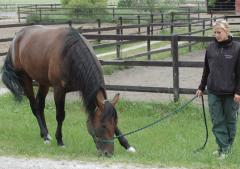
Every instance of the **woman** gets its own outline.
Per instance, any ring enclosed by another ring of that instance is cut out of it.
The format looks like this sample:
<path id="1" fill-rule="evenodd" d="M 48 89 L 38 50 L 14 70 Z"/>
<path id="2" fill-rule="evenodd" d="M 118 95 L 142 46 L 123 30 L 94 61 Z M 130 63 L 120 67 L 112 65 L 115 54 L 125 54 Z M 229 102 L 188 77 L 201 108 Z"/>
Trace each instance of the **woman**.
<path id="1" fill-rule="evenodd" d="M 213 25 L 213 31 L 215 36 L 215 40 L 208 45 L 205 56 L 204 68 L 200 85 L 196 93 L 197 96 L 202 96 L 206 86 L 208 90 L 208 99 L 209 109 L 213 125 L 212 127 L 212 131 L 216 139 L 216 142 L 218 146 L 218 150 L 213 153 L 219 155 L 219 159 L 224 159 L 230 151 L 236 134 L 237 114 L 239 106 L 240 100 L 240 43 L 233 40 L 230 34 L 229 27 L 228 23 L 222 19 L 218 19 Z"/>

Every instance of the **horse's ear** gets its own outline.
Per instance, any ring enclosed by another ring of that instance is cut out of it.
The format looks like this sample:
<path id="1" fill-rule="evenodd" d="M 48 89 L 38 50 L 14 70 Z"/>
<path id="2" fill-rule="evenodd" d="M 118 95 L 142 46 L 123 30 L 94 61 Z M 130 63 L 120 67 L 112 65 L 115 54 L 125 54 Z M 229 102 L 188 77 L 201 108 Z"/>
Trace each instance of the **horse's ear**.
<path id="1" fill-rule="evenodd" d="M 115 106 L 118 101 L 120 97 L 120 93 L 117 93 L 114 97 L 111 103 L 112 103 L 113 106 Z"/>
<path id="2" fill-rule="evenodd" d="M 96 99 L 97 99 L 97 103 L 98 107 L 101 111 L 102 113 L 104 109 L 104 96 L 102 92 L 100 90 L 97 94 Z"/>

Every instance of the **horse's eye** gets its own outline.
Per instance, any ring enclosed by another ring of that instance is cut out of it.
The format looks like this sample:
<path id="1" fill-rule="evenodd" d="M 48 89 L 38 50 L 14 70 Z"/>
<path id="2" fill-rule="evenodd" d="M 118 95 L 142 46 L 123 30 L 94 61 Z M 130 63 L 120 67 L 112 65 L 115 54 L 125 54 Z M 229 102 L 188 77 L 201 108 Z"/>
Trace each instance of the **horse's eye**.
<path id="1" fill-rule="evenodd" d="M 102 128 L 105 129 L 107 128 L 106 125 L 102 125 Z"/>

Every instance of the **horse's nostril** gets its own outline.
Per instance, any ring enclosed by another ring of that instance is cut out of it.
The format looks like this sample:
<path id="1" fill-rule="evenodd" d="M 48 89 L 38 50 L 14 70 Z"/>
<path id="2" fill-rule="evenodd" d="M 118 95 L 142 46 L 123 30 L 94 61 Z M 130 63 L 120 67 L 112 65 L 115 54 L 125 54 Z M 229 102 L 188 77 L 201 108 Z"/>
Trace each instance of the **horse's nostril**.
<path id="1" fill-rule="evenodd" d="M 112 153 L 107 152 L 109 151 L 104 151 L 103 155 L 106 157 L 111 157 L 112 155 Z"/>

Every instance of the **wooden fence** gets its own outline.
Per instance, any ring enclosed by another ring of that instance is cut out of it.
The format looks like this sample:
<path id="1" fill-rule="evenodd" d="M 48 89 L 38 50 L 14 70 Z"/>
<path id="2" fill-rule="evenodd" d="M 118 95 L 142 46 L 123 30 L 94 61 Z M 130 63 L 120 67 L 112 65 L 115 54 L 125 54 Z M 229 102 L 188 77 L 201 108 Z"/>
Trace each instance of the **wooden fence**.
<path id="1" fill-rule="evenodd" d="M 149 41 L 147 40 L 154 41 L 171 41 L 172 57 L 172 61 L 128 61 L 124 60 L 108 61 L 101 61 L 102 65 L 111 65 L 134 66 L 165 66 L 173 68 L 173 88 L 161 87 L 150 87 L 132 86 L 110 85 L 107 86 L 107 89 L 110 90 L 130 91 L 143 92 L 166 93 L 174 93 L 174 101 L 178 100 L 180 94 L 192 94 L 196 92 L 196 89 L 182 88 L 179 87 L 179 68 L 182 67 L 202 67 L 204 63 L 200 62 L 192 62 L 180 61 L 178 60 L 179 56 L 179 49 L 178 42 L 183 41 L 187 41 L 206 42 L 211 41 L 215 38 L 211 37 L 193 36 L 182 36 L 174 35 L 170 36 L 136 35 L 90 35 L 88 34 L 84 36 L 88 39 L 114 40 L 128 40 Z M 240 41 L 240 37 L 234 37 L 235 40 Z"/>
<path id="2" fill-rule="evenodd" d="M 154 18 L 160 20 L 167 20 L 172 17 L 170 15 L 168 11 L 167 13 L 167 8 L 151 8 L 147 7 L 131 8 L 117 8 L 113 7 L 103 8 L 70 8 L 53 5 L 39 5 L 35 5 L 19 6 L 17 11 L 18 13 L 19 23 L 22 19 L 26 19 L 27 16 L 33 16 L 36 21 L 40 22 L 48 20 L 49 22 L 64 21 L 71 19 L 76 23 L 83 22 L 89 22 L 94 17 L 101 16 L 101 18 L 106 18 L 113 21 L 118 20 L 119 17 L 122 17 L 124 21 L 139 21 L 139 20 L 147 22 L 152 19 L 154 19 L 150 17 L 154 16 Z M 200 8 L 200 4 L 196 7 L 182 7 L 178 4 L 176 8 L 172 6 L 170 7 L 170 11 L 181 12 L 189 12 L 197 14 L 200 18 L 200 14 L 206 12 L 206 9 Z M 49 17 L 55 17 L 52 21 Z M 59 18 L 64 17 L 68 19 L 61 19 Z"/>
<path id="3" fill-rule="evenodd" d="M 198 21 L 198 22 L 194 21 L 187 23 L 190 32 L 180 35 L 176 35 L 162 36 L 151 34 L 151 26 L 164 26 L 161 24 L 135 25 L 131 25 L 125 26 L 123 25 L 115 27 L 105 28 L 98 28 L 89 30 L 85 29 L 81 30 L 86 38 L 90 40 L 112 40 L 116 41 L 116 51 L 119 52 L 120 50 L 119 44 L 128 41 L 142 41 L 147 42 L 148 48 L 147 46 L 148 51 L 139 55 L 147 55 L 149 60 L 147 61 L 120 60 L 107 61 L 101 60 L 100 61 L 102 65 L 111 65 L 134 66 L 156 66 L 173 67 L 173 88 L 165 87 L 147 87 L 133 86 L 111 85 L 107 85 L 107 90 L 133 91 L 140 92 L 168 93 L 174 93 L 174 100 L 177 101 L 180 94 L 191 94 L 195 93 L 195 89 L 183 88 L 179 88 L 179 68 L 184 67 L 189 67 L 194 68 L 203 66 L 203 62 L 187 62 L 178 60 L 179 47 L 178 42 L 185 41 L 190 42 L 190 47 L 192 42 L 207 42 L 213 40 L 213 37 L 196 36 L 192 36 L 192 34 L 200 32 L 204 35 L 206 30 L 207 30 L 205 22 L 208 22 L 209 27 L 212 24 L 211 20 L 203 20 L 202 22 Z M 167 41 L 171 43 L 171 48 L 167 49 L 171 51 L 172 57 L 172 61 L 151 61 L 149 56 L 155 51 L 151 51 L 150 42 L 153 41 Z M 139 30 L 139 28 L 147 26 L 147 35 L 127 35 L 121 34 L 121 30 L 126 28 L 130 28 Z M 109 30 L 118 30 L 118 34 L 111 35 L 107 35 L 101 34 L 101 31 L 107 31 Z M 204 23 L 201 25 L 202 29 L 191 33 L 191 26 L 195 24 L 199 26 L 200 23 Z M 16 25 L 0 25 L 0 28 L 12 27 L 32 25 L 30 24 L 18 24 Z M 183 23 L 172 23 L 167 25 L 172 29 L 174 30 L 174 26 L 183 26 Z M 0 39 L 0 42 L 7 42 L 13 39 L 11 38 L 7 38 L 3 39 Z M 240 41 L 240 37 L 234 37 L 236 40 Z M 89 34 L 89 32 L 97 32 L 97 34 Z M 214 20 L 215 18 L 211 18 Z M 173 26 L 173 28 L 170 27 Z"/>

